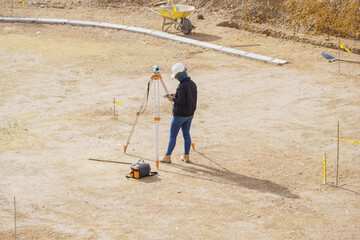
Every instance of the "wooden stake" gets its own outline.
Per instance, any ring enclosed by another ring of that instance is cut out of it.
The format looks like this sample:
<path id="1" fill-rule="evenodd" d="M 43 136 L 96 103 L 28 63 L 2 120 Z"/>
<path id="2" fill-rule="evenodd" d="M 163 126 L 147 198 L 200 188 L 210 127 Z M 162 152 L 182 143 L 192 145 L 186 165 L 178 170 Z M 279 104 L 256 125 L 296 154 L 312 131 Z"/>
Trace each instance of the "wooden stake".
<path id="1" fill-rule="evenodd" d="M 245 15 L 245 19 L 246 27 L 248 31 L 250 30 L 247 17 L 247 0 L 245 0 L 244 3 L 244 9 L 245 7 L 244 11 Z"/>
<path id="2" fill-rule="evenodd" d="M 341 53 L 341 49 L 339 45 L 339 59 L 341 59 L 341 55 L 340 57 Z M 338 68 L 339 72 L 339 76 L 341 72 L 340 69 L 340 63 L 341 61 L 340 60 L 338 61 L 339 63 L 338 67 L 339 65 L 339 70 Z M 339 42 L 340 44 L 340 40 L 339 38 Z"/>
<path id="3" fill-rule="evenodd" d="M 14 220 L 15 224 L 15 231 L 14 229 L 15 233 L 15 240 L 16 240 L 16 232 L 17 234 L 16 227 L 16 200 L 14 195 L 14 218 L 15 222 Z"/>
<path id="4" fill-rule="evenodd" d="M 116 118 L 116 111 L 115 106 L 116 108 L 115 104 L 116 105 L 115 101 L 115 97 L 113 100 L 114 106 L 114 121 Z"/>
<path id="5" fill-rule="evenodd" d="M 12 0 L 12 15 L 14 18 L 14 0 Z"/>
<path id="6" fill-rule="evenodd" d="M 337 141 L 337 158 L 336 173 L 336 186 L 335 184 L 336 188 L 338 185 L 339 175 L 338 177 L 339 162 L 339 139 L 340 141 L 339 132 L 339 120 L 338 122 L 338 126 Z"/>
<path id="7" fill-rule="evenodd" d="M 323 167 L 323 184 L 327 184 L 327 164 L 326 153 L 324 154 Z"/>

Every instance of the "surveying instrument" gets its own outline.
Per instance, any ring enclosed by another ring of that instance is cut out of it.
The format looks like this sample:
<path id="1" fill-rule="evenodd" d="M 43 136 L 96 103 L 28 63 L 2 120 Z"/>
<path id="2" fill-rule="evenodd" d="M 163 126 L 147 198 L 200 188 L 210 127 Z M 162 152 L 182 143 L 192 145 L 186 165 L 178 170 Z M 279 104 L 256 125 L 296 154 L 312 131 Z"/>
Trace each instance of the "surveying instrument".
<path id="1" fill-rule="evenodd" d="M 160 70 L 159 66 L 154 66 L 152 72 L 153 70 L 153 73 L 148 83 L 147 89 L 144 96 L 140 107 L 137 113 L 136 114 L 135 120 L 130 133 L 124 146 L 124 153 L 126 153 L 127 148 L 130 142 L 131 137 L 133 133 L 139 117 L 141 114 L 145 112 L 147 106 L 150 89 L 153 84 L 154 88 L 154 116 L 155 130 L 156 152 L 156 166 L 158 169 L 159 165 L 159 124 L 160 118 L 159 114 L 160 108 L 159 83 L 160 81 L 166 93 L 165 97 L 169 96 L 169 93 L 167 88 L 160 74 Z"/>

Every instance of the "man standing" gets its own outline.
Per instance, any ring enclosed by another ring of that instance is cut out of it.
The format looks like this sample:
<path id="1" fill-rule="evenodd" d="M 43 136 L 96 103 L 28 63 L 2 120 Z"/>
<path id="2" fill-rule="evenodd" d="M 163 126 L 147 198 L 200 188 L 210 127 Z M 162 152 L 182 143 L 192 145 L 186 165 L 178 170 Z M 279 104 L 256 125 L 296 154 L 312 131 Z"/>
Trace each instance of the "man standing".
<path id="1" fill-rule="evenodd" d="M 184 140 L 184 154 L 180 159 L 188 164 L 190 162 L 190 158 L 189 154 L 191 145 L 190 129 L 192 120 L 196 109 L 197 99 L 197 87 L 196 85 L 187 74 L 187 68 L 181 63 L 176 63 L 172 68 L 172 78 L 176 79 L 180 82 L 176 90 L 176 93 L 168 96 L 169 101 L 174 101 L 173 110 L 173 116 L 171 121 L 170 132 L 170 136 L 167 151 L 165 155 L 160 162 L 165 163 L 171 163 L 171 155 L 174 148 L 175 148 L 177 135 L 181 128 Z"/>

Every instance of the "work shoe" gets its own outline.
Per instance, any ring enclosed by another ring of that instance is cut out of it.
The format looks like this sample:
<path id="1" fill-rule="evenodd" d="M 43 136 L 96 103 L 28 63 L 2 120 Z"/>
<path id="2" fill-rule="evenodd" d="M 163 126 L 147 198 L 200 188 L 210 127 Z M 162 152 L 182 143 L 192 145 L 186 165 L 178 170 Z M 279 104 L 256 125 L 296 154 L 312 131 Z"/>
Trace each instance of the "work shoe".
<path id="1" fill-rule="evenodd" d="M 161 158 L 160 162 L 163 163 L 171 163 L 171 155 L 167 156 L 166 155 L 162 158 Z"/>
<path id="2" fill-rule="evenodd" d="M 182 160 L 180 161 L 184 161 L 186 163 L 190 163 L 190 159 L 189 155 L 182 155 L 180 159 Z"/>

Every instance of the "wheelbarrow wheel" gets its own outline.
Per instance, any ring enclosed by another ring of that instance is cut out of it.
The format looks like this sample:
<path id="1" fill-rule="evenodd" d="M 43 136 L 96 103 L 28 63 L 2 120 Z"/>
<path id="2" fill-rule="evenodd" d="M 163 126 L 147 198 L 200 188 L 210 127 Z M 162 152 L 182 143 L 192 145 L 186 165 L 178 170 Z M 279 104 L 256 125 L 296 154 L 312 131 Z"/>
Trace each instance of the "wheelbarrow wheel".
<path id="1" fill-rule="evenodd" d="M 192 24 L 190 20 L 186 18 L 182 18 L 180 22 L 180 30 L 185 34 L 190 34 L 192 30 L 193 29 L 195 28 Z"/>

